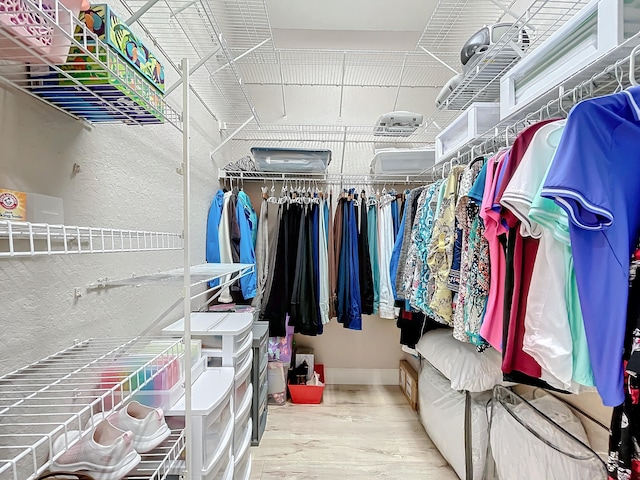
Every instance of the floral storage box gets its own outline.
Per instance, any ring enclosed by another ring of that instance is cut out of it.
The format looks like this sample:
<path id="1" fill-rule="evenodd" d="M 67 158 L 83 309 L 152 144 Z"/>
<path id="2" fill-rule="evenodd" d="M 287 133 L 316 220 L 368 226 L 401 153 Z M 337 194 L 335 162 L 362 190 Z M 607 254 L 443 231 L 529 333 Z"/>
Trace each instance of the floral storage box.
<path id="1" fill-rule="evenodd" d="M 107 4 L 96 4 L 87 10 L 80 12 L 79 20 L 85 23 L 89 29 L 124 58 L 142 74 L 154 87 L 163 93 L 165 88 L 164 67 L 157 58 L 143 43 L 137 35 L 133 33 L 128 25 L 116 15 Z M 78 29 L 76 35 L 82 34 Z"/>

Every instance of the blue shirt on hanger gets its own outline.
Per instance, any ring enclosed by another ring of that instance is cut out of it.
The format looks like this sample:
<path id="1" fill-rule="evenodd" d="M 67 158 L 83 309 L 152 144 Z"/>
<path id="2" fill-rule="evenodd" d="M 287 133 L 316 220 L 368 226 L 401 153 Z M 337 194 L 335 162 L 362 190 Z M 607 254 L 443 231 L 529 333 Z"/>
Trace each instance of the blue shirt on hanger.
<path id="1" fill-rule="evenodd" d="M 218 230 L 222 214 L 224 196 L 224 192 L 220 189 L 219 189 L 213 199 L 208 214 L 206 244 L 206 259 L 207 263 L 220 263 L 219 233 Z M 214 280 L 208 283 L 211 289 L 219 284 L 219 280 Z"/>
<path id="2" fill-rule="evenodd" d="M 640 86 L 620 93 L 583 101 L 574 107 L 570 114 L 557 151 L 542 190 L 542 196 L 552 199 L 567 212 L 570 222 L 569 228 L 577 283 L 587 340 L 596 386 L 606 406 L 619 406 L 624 400 L 622 359 L 626 322 L 630 257 L 640 232 L 640 203 L 638 195 L 638 184 L 640 177 L 640 107 Z"/>

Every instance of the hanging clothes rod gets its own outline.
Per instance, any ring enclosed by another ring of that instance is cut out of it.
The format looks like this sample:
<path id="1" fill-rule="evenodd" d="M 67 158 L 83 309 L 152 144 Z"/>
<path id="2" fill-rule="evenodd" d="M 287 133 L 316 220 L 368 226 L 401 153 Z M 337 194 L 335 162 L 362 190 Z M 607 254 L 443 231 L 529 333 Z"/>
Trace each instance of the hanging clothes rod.
<path id="1" fill-rule="evenodd" d="M 350 174 L 302 173 L 251 172 L 249 171 L 227 171 L 221 170 L 218 176 L 219 180 L 223 181 L 227 179 L 236 180 L 241 182 L 245 181 L 258 182 L 288 182 L 319 183 L 336 185 L 363 184 L 421 184 L 432 180 L 432 173 L 412 174 L 368 174 L 354 175 Z"/>

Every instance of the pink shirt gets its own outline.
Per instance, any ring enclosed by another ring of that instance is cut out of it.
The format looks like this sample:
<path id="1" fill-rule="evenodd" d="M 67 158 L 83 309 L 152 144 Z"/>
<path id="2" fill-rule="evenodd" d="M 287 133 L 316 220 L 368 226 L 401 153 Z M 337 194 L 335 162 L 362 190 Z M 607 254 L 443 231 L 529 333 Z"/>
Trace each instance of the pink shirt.
<path id="1" fill-rule="evenodd" d="M 488 166 L 483 200 L 480 211 L 480 215 L 485 225 L 485 237 L 489 243 L 490 261 L 490 287 L 486 310 L 483 322 L 480 329 L 480 334 L 492 347 L 501 352 L 502 348 L 503 326 L 504 291 L 506 272 L 506 260 L 504 251 L 497 236 L 507 232 L 507 228 L 501 223 L 501 216 L 499 211 L 492 210 L 501 171 L 507 152 L 502 152 L 490 160 Z"/>

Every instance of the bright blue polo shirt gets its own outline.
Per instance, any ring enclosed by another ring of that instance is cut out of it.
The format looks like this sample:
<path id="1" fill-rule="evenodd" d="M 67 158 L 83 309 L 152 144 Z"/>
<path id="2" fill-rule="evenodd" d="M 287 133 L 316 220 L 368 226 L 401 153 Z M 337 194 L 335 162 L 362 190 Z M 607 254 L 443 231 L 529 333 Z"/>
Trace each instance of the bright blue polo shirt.
<path id="1" fill-rule="evenodd" d="M 569 226 L 576 278 L 596 387 L 606 406 L 617 406 L 624 401 L 622 358 L 626 321 L 630 256 L 640 233 L 640 197 L 638 188 L 640 172 L 640 86 L 620 93 L 584 101 L 575 106 L 570 114 L 558 148 L 541 193 L 543 197 L 551 198 L 566 211 L 571 222 Z"/>

